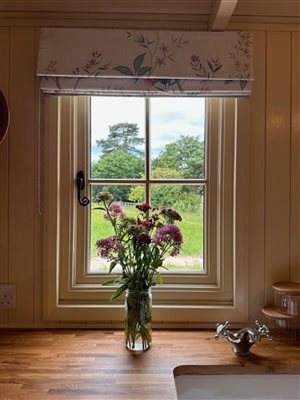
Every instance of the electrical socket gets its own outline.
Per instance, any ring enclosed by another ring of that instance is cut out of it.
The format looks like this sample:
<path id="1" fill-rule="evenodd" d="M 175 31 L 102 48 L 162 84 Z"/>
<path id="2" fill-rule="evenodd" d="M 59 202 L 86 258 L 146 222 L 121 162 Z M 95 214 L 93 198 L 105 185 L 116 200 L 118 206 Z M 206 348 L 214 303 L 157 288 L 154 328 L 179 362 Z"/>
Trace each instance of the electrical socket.
<path id="1" fill-rule="evenodd" d="M 16 285 L 14 284 L 0 284 L 0 310 L 6 310 L 16 308 Z"/>

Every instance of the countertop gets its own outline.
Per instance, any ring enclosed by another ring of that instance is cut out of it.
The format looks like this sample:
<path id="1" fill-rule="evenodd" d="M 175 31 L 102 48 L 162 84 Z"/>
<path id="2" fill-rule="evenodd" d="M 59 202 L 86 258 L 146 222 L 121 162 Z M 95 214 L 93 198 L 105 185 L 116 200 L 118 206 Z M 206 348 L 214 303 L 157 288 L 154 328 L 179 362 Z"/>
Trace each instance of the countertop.
<path id="1" fill-rule="evenodd" d="M 41 330 L 35 331 L 0 330 L 1 365 L 0 370 L 0 400 L 19 399 L 33 400 L 56 399 L 139 400 L 177 400 L 174 375 L 202 373 L 207 371 L 211 373 L 213 365 L 216 373 L 222 372 L 255 373 L 279 373 L 287 367 L 300 374 L 300 343 L 286 344 L 265 339 L 251 347 L 253 355 L 241 358 L 233 354 L 231 344 L 224 339 L 214 340 L 215 331 L 157 330 L 153 331 L 153 344 L 149 350 L 141 354 L 132 354 L 124 346 L 123 332 L 118 330 L 114 331 L 104 330 Z"/>

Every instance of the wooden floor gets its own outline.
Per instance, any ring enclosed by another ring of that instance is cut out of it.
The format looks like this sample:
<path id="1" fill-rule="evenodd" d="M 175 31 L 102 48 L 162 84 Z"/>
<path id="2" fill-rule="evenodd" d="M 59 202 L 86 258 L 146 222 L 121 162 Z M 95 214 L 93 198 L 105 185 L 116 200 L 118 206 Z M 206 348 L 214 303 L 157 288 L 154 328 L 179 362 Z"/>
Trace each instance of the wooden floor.
<path id="1" fill-rule="evenodd" d="M 176 400 L 176 392 L 173 371 L 177 366 L 176 373 L 197 373 L 197 365 L 202 366 L 219 365 L 221 370 L 240 367 L 243 372 L 264 366 L 267 372 L 274 371 L 280 365 L 288 365 L 300 374 L 300 344 L 287 345 L 263 340 L 252 347 L 254 354 L 246 358 L 239 358 L 232 353 L 231 346 L 225 339 L 215 340 L 213 331 L 153 331 L 153 344 L 150 350 L 140 355 L 133 355 L 124 348 L 123 331 L 79 330 L 12 331 L 2 330 L 0 334 L 0 399 L 4 400 L 81 399 L 114 400 Z"/>

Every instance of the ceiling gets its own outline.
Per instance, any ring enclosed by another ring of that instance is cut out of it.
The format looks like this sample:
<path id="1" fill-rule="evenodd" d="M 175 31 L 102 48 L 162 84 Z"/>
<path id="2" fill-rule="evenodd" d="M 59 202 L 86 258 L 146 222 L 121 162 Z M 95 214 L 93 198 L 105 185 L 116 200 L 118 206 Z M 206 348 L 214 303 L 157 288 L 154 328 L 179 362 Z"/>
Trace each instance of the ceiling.
<path id="1" fill-rule="evenodd" d="M 0 12 L 47 12 L 64 13 L 68 12 L 93 13 L 135 14 L 162 14 L 177 15 L 175 14 L 200 16 L 202 21 L 208 21 L 211 29 L 225 29 L 230 20 L 240 17 L 263 18 L 273 18 L 278 17 L 291 18 L 295 19 L 300 17 L 300 0 L 0 0 Z"/>

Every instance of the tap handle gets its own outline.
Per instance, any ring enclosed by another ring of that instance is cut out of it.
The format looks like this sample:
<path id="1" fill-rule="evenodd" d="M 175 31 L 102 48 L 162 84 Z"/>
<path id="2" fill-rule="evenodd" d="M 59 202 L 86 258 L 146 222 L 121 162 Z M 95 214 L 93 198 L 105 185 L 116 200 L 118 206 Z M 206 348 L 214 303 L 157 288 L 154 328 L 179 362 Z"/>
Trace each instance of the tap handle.
<path id="1" fill-rule="evenodd" d="M 261 336 L 265 336 L 266 337 L 270 340 L 272 340 L 272 336 L 271 336 L 269 328 L 264 324 L 261 324 L 257 319 L 255 322 L 257 329 Z"/>
<path id="2" fill-rule="evenodd" d="M 217 326 L 215 338 L 216 339 L 218 340 L 220 335 L 225 336 L 227 335 L 227 331 L 230 326 L 229 321 L 227 321 L 223 324 L 224 323 L 217 323 Z"/>

